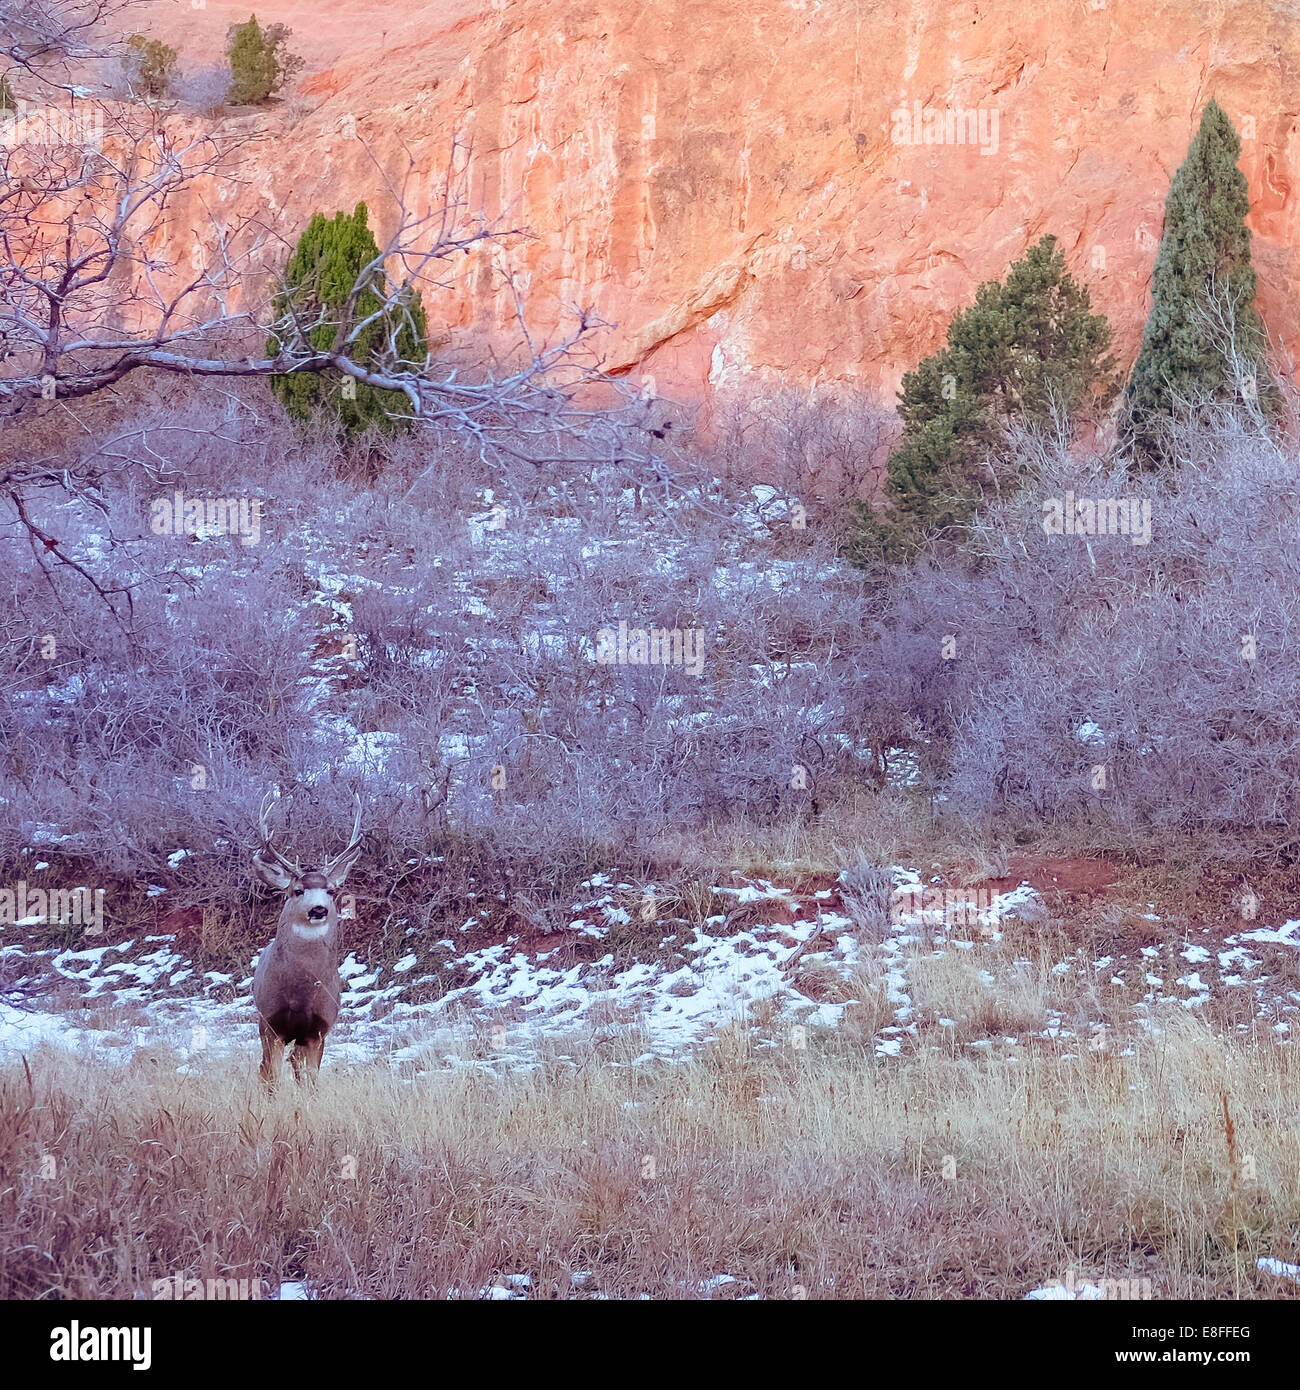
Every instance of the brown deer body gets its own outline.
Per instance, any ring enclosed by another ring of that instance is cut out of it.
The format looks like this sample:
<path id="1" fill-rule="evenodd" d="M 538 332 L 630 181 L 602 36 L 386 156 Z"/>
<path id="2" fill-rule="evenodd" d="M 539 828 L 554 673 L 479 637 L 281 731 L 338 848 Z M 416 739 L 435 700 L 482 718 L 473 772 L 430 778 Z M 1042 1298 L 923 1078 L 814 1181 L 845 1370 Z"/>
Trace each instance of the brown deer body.
<path id="1" fill-rule="evenodd" d="M 341 993 L 338 953 L 338 909 L 336 897 L 359 853 L 361 808 L 358 797 L 352 838 L 343 853 L 319 866 L 302 867 L 273 850 L 266 819 L 269 798 L 264 802 L 257 826 L 263 842 L 254 856 L 255 869 L 264 883 L 286 893 L 274 939 L 261 953 L 253 980 L 253 998 L 258 1011 L 262 1049 L 261 1078 L 272 1089 L 278 1080 L 285 1046 L 292 1044 L 291 1060 L 296 1080 L 303 1081 L 305 1067 L 314 1075 L 319 1069 L 326 1037 L 337 1018 Z"/>

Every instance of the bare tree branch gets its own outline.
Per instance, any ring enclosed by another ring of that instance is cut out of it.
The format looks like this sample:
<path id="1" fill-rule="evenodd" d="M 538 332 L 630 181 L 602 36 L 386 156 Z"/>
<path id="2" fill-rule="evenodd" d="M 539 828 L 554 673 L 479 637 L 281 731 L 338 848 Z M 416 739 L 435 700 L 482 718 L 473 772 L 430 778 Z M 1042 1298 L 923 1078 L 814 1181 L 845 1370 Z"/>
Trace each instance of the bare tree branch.
<path id="1" fill-rule="evenodd" d="M 0 64 L 22 70 L 45 87 L 70 91 L 68 65 L 105 57 L 113 43 L 108 36 L 109 23 L 137 4 L 140 0 L 0 0 Z"/>
<path id="2" fill-rule="evenodd" d="M 443 192 L 430 213 L 417 214 L 415 189 L 429 178 L 411 153 L 400 177 L 363 147 L 391 201 L 379 217 L 394 228 L 337 309 L 284 284 L 281 274 L 292 246 L 261 214 L 235 216 L 227 206 L 248 175 L 246 157 L 259 135 L 229 139 L 175 118 L 165 106 L 78 97 L 72 86 L 45 83 L 43 108 L 21 100 L 17 119 L 0 124 L 0 425 L 18 425 L 57 412 L 84 429 L 74 409 L 139 372 L 207 379 L 271 378 L 304 373 L 347 377 L 406 402 L 394 416 L 471 442 L 484 461 L 629 461 L 629 432 L 607 407 L 636 397 L 601 372 L 590 341 L 604 324 L 586 308 L 574 309 L 571 329 L 556 341 L 541 341 L 526 323 L 523 299 L 514 283 L 518 348 L 503 364 L 402 359 L 397 345 L 417 291 L 426 296 L 450 288 L 454 258 L 516 243 L 527 231 L 472 214 L 463 193 L 464 147 L 450 142 Z M 43 56 L 89 54 L 97 26 L 124 7 L 115 0 L 0 0 L 0 15 L 14 20 L 0 54 L 33 76 Z M 101 474 L 86 466 L 53 470 L 37 461 L 0 459 L 5 488 L 34 544 L 46 545 L 23 501 L 25 488 L 56 486 L 94 506 Z M 44 550 L 48 564 L 74 563 L 55 545 Z M 377 322 L 383 330 L 378 351 L 371 342 Z"/>

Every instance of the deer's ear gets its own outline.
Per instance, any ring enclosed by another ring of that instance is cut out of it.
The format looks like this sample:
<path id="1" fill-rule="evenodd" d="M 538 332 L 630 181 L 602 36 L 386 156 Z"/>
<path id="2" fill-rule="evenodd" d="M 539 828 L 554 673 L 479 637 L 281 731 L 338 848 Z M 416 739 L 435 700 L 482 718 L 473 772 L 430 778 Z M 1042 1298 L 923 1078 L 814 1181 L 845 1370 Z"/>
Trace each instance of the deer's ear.
<path id="1" fill-rule="evenodd" d="M 336 891 L 343 886 L 350 871 L 360 854 L 359 844 L 352 851 L 341 856 L 339 860 L 330 866 L 327 876 L 327 886 L 332 891 Z"/>
<path id="2" fill-rule="evenodd" d="M 253 863 L 258 876 L 264 884 L 279 890 L 287 889 L 293 881 L 292 876 L 278 863 L 264 859 L 259 851 L 253 853 Z"/>

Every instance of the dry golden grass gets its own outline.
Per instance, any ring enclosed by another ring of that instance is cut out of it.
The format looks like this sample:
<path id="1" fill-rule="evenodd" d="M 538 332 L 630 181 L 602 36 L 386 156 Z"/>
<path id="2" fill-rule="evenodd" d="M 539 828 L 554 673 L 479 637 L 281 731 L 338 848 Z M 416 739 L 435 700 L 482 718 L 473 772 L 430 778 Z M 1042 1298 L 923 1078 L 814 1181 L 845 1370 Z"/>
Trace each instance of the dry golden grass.
<path id="1" fill-rule="evenodd" d="M 866 858 L 885 864 L 898 862 L 907 852 L 926 852 L 933 838 L 925 808 L 914 792 L 889 787 L 880 793 L 865 793 L 836 802 L 817 820 L 783 818 L 768 824 L 737 817 L 702 827 L 662 833 L 656 840 L 650 856 L 661 865 L 679 864 L 712 884 L 727 883 L 730 870 L 783 882 L 806 874 L 832 872 L 839 868 L 847 844 Z"/>
<path id="2" fill-rule="evenodd" d="M 981 1049 L 922 1046 L 899 1059 L 879 1059 L 847 1033 L 809 1035 L 806 1046 L 732 1031 L 688 1062 L 627 1065 L 642 1043 L 630 1032 L 622 1053 L 556 1042 L 576 1059 L 500 1076 L 469 1065 L 403 1079 L 384 1065 L 329 1068 L 316 1089 L 260 1093 L 249 1062 L 212 1063 L 204 1076 L 181 1075 L 163 1058 L 111 1070 L 50 1050 L 0 1071 L 0 1298 L 126 1298 L 160 1278 L 305 1279 L 326 1297 L 466 1297 L 511 1274 L 530 1275 L 532 1296 L 779 1297 L 1012 1297 L 1062 1279 L 1149 1279 L 1154 1297 L 1297 1296 L 1300 1287 L 1256 1272 L 1257 1255 L 1295 1262 L 1300 1254 L 1300 1056 L 1267 1036 L 1234 1045 L 1176 1008 L 1134 1051 L 1025 1051 L 1012 1058 Z"/>
<path id="3" fill-rule="evenodd" d="M 960 1043 L 1024 1036 L 1044 1029 L 1055 1020 L 1087 1038 L 1092 1021 L 1101 1021 L 1114 1031 L 1127 1033 L 1132 1028 L 1133 1004 L 1148 988 L 1135 971 L 1136 984 L 1121 997 L 1114 988 L 1103 992 L 1095 975 L 1056 922 L 1028 928 L 1018 922 L 1010 922 L 997 941 L 976 938 L 972 949 L 964 950 L 947 943 L 940 949 L 913 949 L 906 967 L 906 977 L 920 1026 L 943 1028 L 947 1037 Z M 1062 973 L 1060 963 L 1069 963 L 1070 969 Z"/>

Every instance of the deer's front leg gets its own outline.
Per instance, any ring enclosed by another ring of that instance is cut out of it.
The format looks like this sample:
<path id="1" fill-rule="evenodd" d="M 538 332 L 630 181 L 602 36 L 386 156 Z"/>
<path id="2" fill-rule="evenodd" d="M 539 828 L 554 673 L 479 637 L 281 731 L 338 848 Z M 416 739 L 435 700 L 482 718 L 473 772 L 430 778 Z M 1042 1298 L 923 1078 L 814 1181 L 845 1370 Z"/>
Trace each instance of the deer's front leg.
<path id="1" fill-rule="evenodd" d="M 280 1073 L 284 1047 L 284 1043 L 265 1019 L 259 1017 L 259 1026 L 263 1053 L 260 1071 L 261 1078 L 269 1090 L 274 1090 Z"/>
<path id="2" fill-rule="evenodd" d="M 295 1064 L 295 1077 L 300 1081 L 307 1079 L 314 1082 L 318 1075 L 322 1057 L 325 1038 L 321 1035 L 295 1048 L 292 1058 Z"/>

